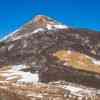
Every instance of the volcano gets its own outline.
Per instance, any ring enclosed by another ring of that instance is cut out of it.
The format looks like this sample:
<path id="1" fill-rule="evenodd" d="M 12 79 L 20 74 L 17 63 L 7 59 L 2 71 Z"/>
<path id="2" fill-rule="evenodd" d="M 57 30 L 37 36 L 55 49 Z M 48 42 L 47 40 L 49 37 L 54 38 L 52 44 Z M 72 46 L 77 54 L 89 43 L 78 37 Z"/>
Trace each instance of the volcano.
<path id="1" fill-rule="evenodd" d="M 93 88 L 100 89 L 100 32 L 92 31 L 92 30 L 76 28 L 70 27 L 59 22 L 53 19 L 46 16 L 40 15 L 38 15 L 30 21 L 18 29 L 11 33 L 10 33 L 5 37 L 2 40 L 0 44 L 0 68 L 1 66 L 0 73 L 1 73 L 0 78 L 1 80 L 16 83 L 24 83 L 22 82 L 28 83 L 26 78 L 31 79 L 29 78 L 34 78 L 34 80 L 27 80 L 32 83 L 35 79 L 35 82 L 42 82 L 46 84 L 50 82 L 60 81 L 71 82 L 74 84 L 79 84 L 79 88 L 81 84 L 82 85 Z M 19 79 L 19 77 L 24 77 L 24 79 Z M 7 74 L 9 71 L 9 75 Z M 18 77 L 16 76 L 19 75 Z"/>

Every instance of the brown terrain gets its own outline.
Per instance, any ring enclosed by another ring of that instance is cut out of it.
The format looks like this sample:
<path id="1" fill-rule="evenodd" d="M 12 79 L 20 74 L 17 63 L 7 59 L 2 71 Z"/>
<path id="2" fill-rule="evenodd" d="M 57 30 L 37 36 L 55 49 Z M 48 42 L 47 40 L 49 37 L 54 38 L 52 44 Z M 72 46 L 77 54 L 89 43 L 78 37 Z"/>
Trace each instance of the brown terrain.
<path id="1" fill-rule="evenodd" d="M 36 16 L 36 17 L 22 27 L 17 30 L 9 35 L 8 38 L 7 38 L 0 43 L 0 100 L 100 100 L 100 32 L 97 32 L 85 29 L 78 29 L 70 28 L 67 26 L 61 24 L 52 19 L 45 16 Z M 36 81 L 32 81 L 32 82 L 27 79 L 32 79 Z M 35 75 L 35 80 L 34 78 Z"/>

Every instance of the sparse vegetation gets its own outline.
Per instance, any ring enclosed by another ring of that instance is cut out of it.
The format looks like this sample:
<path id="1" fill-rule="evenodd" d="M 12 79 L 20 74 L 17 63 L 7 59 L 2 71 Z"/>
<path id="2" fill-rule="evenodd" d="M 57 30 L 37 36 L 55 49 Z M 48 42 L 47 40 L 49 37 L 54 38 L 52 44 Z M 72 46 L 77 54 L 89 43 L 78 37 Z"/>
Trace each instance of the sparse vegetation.
<path id="1" fill-rule="evenodd" d="M 87 56 L 87 55 L 79 53 L 80 52 L 76 52 L 64 50 L 59 50 L 61 51 L 56 51 L 58 52 L 54 53 L 55 58 L 56 56 L 60 61 L 64 61 L 65 62 L 64 65 L 70 65 L 75 68 L 81 70 L 93 72 L 98 73 L 100 74 L 100 65 L 94 64 L 91 59 L 92 58 Z"/>

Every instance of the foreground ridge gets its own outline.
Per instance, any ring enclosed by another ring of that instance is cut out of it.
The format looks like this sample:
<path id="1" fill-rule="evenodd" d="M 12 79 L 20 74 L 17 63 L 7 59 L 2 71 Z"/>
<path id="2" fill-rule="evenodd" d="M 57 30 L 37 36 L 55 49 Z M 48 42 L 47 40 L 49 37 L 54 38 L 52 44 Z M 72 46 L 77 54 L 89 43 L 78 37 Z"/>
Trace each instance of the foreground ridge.
<path id="1" fill-rule="evenodd" d="M 53 82 L 55 83 L 51 82 L 50 84 L 45 84 L 41 83 L 28 85 L 20 85 L 13 83 L 4 82 L 0 82 L 0 99 L 3 100 L 3 99 L 8 100 L 34 100 L 32 99 L 37 100 L 46 100 L 50 99 L 55 100 L 99 100 L 100 98 L 100 90 L 96 90 L 91 88 L 83 87 L 85 86 L 80 86 L 80 87 L 74 84 L 65 82 L 60 82 L 61 81 L 57 82 Z M 65 84 L 67 85 L 64 85 Z"/>

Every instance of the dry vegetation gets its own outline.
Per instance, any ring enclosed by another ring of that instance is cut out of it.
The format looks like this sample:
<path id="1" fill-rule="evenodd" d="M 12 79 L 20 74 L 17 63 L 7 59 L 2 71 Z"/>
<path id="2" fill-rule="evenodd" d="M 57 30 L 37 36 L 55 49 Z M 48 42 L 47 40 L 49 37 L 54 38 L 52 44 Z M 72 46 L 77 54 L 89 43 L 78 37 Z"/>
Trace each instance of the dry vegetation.
<path id="1" fill-rule="evenodd" d="M 92 72 L 100 74 L 100 65 L 96 64 L 95 65 L 92 61 L 92 58 L 84 54 L 82 54 L 78 52 L 71 51 L 65 50 L 59 50 L 61 51 L 57 51 L 56 53 L 52 54 L 59 59 L 59 60 L 64 62 L 64 65 L 70 65 L 75 68 L 80 70 Z"/>

